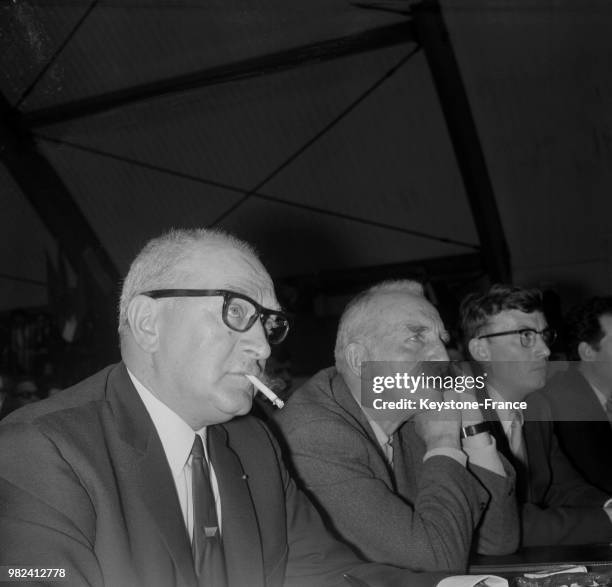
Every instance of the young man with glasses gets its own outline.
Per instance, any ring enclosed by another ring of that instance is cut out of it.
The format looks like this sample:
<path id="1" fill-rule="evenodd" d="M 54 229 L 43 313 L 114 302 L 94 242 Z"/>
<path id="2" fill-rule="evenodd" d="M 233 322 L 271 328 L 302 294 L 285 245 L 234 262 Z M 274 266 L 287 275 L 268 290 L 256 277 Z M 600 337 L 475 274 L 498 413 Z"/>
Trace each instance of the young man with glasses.
<path id="1" fill-rule="evenodd" d="M 132 264 L 122 288 L 119 317 L 122 362 L 49 399 L 11 414 L 0 427 L 0 568 L 4 578 L 21 577 L 37 584 L 39 578 L 60 578 L 62 585 L 101 587 L 222 587 L 341 586 L 345 571 L 373 585 L 433 585 L 439 577 L 362 563 L 328 535 L 313 507 L 296 488 L 283 465 L 276 445 L 261 421 L 247 415 L 255 392 L 246 375 L 261 375 L 272 344 L 282 342 L 290 326 L 277 301 L 270 277 L 248 244 L 215 230 L 174 230 L 149 242 Z"/>
<path id="2" fill-rule="evenodd" d="M 522 532 L 522 544 L 527 546 L 555 544 L 571 544 L 609 542 L 612 538 L 612 510 L 604 507 L 609 496 L 587 484 L 571 466 L 560 450 L 554 436 L 552 422 L 530 421 L 520 409 L 510 410 L 503 408 L 484 410 L 498 447 L 512 462 L 517 472 L 517 494 L 521 508 Z M 493 285 L 485 294 L 471 294 L 462 302 L 461 309 L 462 329 L 471 357 L 477 362 L 487 381 L 486 389 L 480 391 L 479 400 L 483 402 L 488 398 L 503 406 L 503 402 L 529 402 L 529 395 L 546 384 L 547 361 L 555 334 L 547 325 L 542 306 L 542 297 L 539 291 L 503 285 Z"/>

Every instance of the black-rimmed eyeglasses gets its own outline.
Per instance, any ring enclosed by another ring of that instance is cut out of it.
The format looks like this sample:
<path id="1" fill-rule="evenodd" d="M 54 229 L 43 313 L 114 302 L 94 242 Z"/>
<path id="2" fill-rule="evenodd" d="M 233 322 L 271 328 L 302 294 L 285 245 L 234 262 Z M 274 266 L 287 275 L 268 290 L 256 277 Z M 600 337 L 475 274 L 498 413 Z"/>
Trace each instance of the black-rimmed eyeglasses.
<path id="1" fill-rule="evenodd" d="M 495 337 L 516 334 L 520 335 L 520 342 L 523 347 L 528 348 L 535 346 L 537 340 L 537 336 L 540 335 L 546 345 L 550 347 L 556 339 L 556 331 L 553 329 L 548 327 L 541 330 L 527 328 L 505 331 L 478 336 L 478 339 L 490 338 Z"/>
<path id="2" fill-rule="evenodd" d="M 223 297 L 222 318 L 224 323 L 231 329 L 238 332 L 248 331 L 259 317 L 263 326 L 269 344 L 278 344 L 284 340 L 289 330 L 289 321 L 287 316 L 284 312 L 265 308 L 246 295 L 228 290 L 220 289 L 160 289 L 145 292 L 141 294 L 155 299 L 177 297 L 200 297 L 219 296 Z"/>

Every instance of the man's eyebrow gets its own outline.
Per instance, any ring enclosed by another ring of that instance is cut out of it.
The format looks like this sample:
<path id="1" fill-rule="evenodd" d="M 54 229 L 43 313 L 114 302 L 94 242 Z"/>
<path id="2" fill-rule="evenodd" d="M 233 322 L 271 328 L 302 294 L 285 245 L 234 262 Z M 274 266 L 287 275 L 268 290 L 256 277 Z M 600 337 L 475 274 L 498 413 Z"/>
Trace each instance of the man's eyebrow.
<path id="1" fill-rule="evenodd" d="M 407 329 L 411 331 L 416 333 L 420 333 L 425 332 L 431 330 L 431 327 L 420 324 L 408 323 L 406 325 Z"/>
<path id="2" fill-rule="evenodd" d="M 228 286 L 223 289 L 235 292 L 246 296 L 252 299 L 258 303 L 251 293 L 244 288 L 239 286 Z M 285 311 L 283 307 L 279 304 L 276 299 L 270 306 L 263 304 L 259 304 L 268 309 L 281 312 Z"/>
<path id="3" fill-rule="evenodd" d="M 419 334 L 432 331 L 434 329 L 430 326 L 423 325 L 421 324 L 407 323 L 406 326 L 408 330 L 416 334 Z M 439 335 L 440 339 L 446 342 L 450 341 L 450 335 L 448 331 L 442 328 Z"/>

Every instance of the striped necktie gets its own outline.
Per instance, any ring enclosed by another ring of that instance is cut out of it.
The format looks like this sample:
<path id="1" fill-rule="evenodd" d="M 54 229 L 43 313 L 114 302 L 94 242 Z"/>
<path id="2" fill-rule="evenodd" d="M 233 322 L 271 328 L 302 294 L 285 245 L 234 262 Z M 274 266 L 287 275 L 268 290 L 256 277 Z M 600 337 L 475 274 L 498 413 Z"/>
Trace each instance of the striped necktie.
<path id="1" fill-rule="evenodd" d="M 205 456 L 203 444 L 200 435 L 196 433 L 191 453 L 192 457 L 192 487 L 194 519 L 192 548 L 196 575 L 200 586 L 205 587 L 226 587 L 227 582 L 223 548 L 216 511 L 215 500 L 210 480 L 209 466 Z"/>

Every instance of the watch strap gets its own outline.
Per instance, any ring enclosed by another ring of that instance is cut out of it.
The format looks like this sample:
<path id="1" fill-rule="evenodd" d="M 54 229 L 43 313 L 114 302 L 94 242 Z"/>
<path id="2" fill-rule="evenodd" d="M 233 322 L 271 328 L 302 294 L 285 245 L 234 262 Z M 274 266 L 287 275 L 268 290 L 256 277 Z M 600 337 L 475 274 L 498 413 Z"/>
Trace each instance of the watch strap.
<path id="1" fill-rule="evenodd" d="M 473 425 L 471 425 L 461 428 L 461 438 L 465 438 L 479 434 L 483 432 L 489 432 L 489 423 L 485 421 Z"/>

